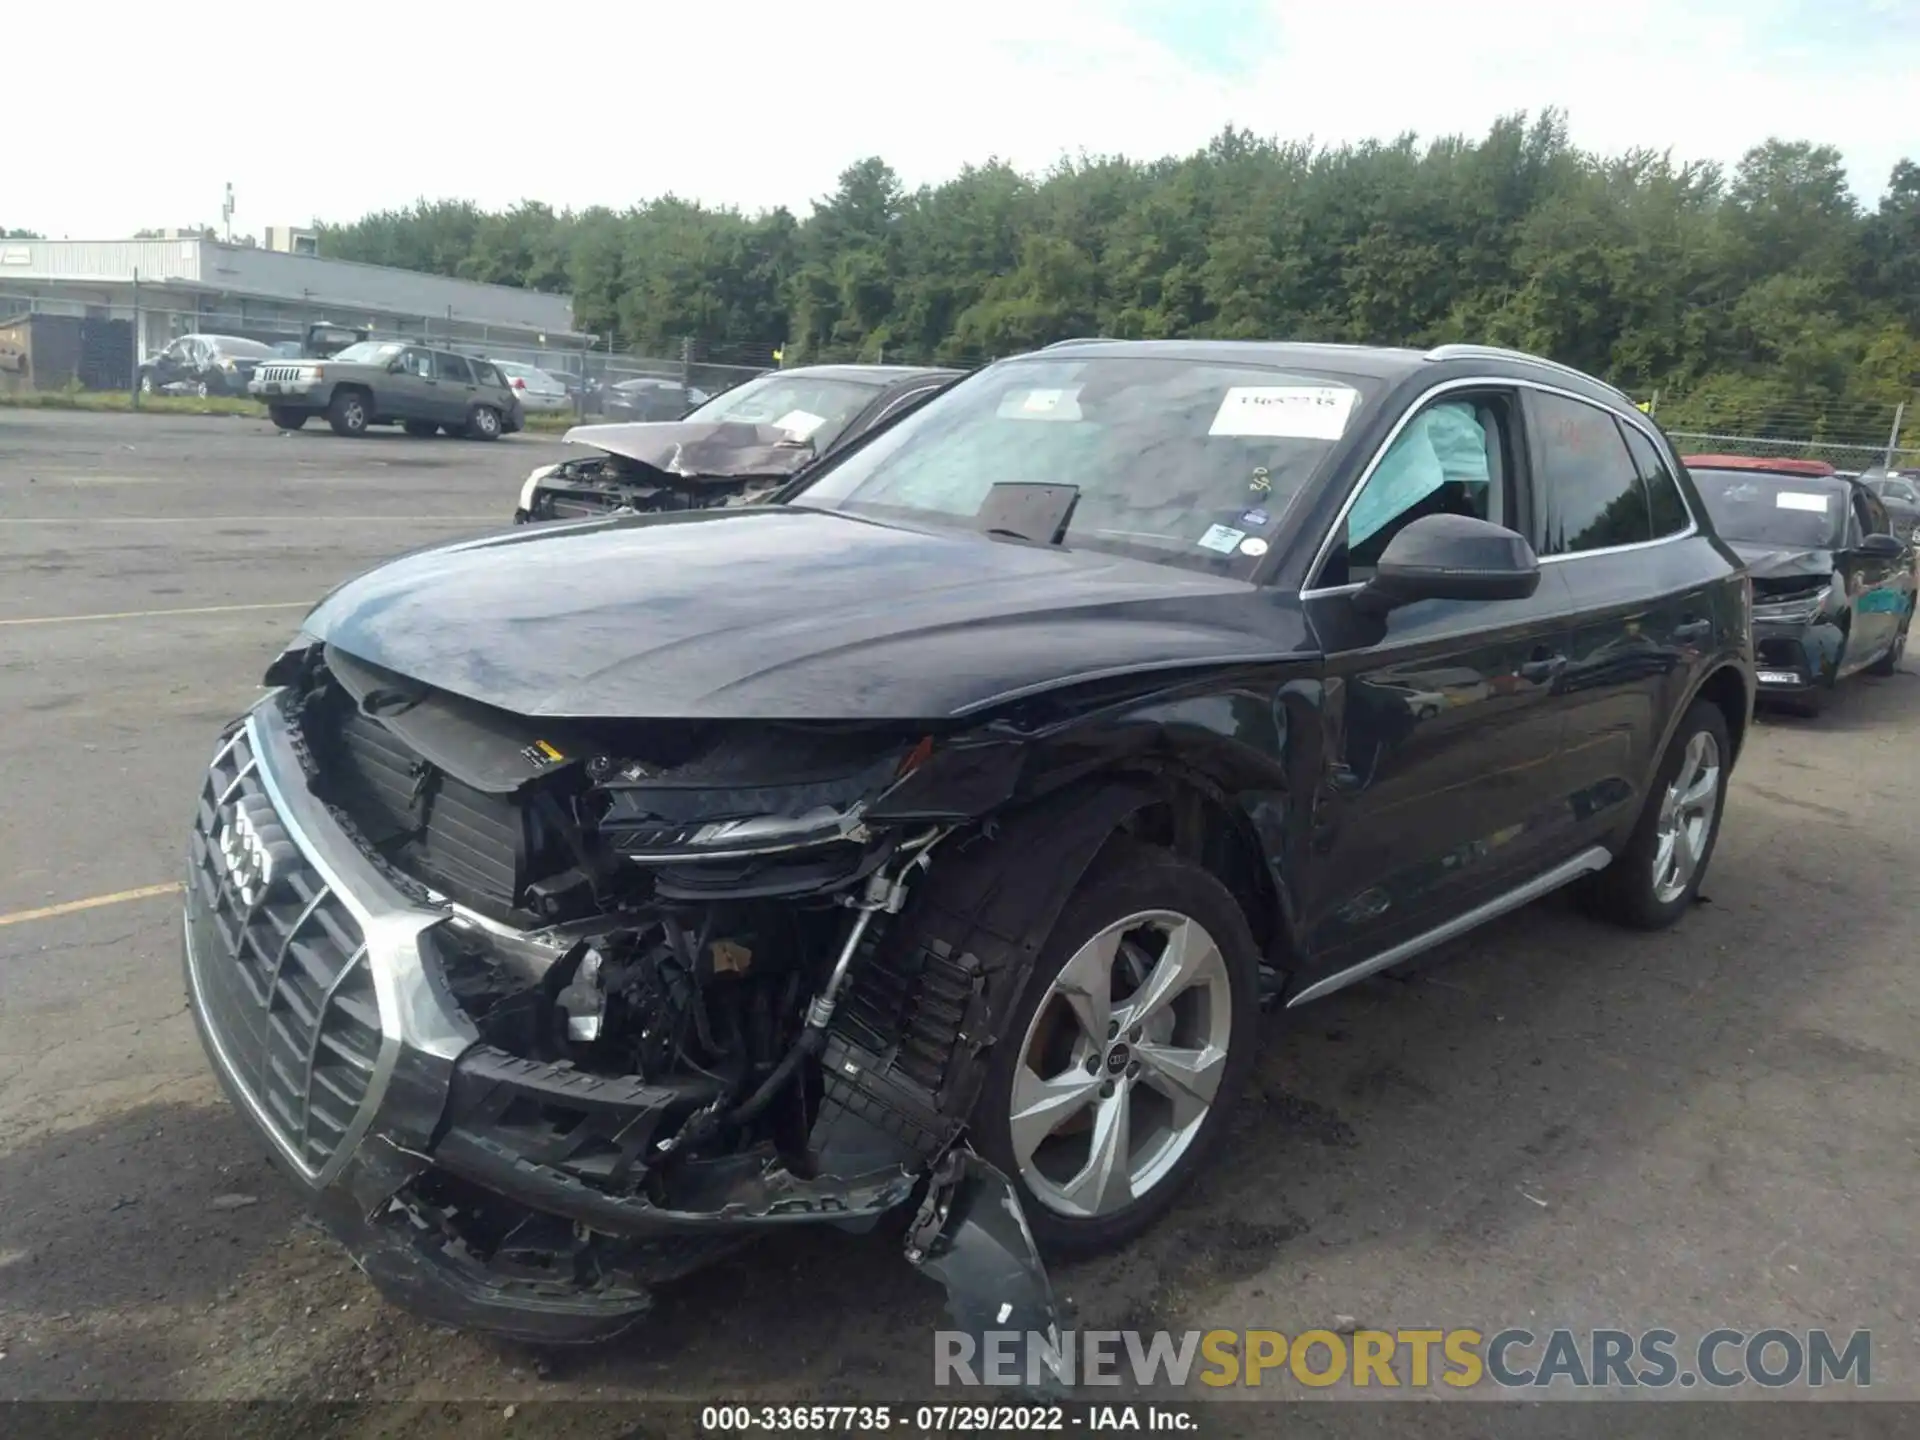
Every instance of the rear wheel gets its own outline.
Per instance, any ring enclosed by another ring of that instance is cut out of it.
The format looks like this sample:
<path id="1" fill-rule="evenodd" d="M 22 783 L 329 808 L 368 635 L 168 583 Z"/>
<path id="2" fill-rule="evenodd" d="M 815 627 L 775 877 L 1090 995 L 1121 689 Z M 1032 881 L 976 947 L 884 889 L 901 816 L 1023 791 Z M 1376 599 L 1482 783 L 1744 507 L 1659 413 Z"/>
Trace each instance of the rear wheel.
<path id="1" fill-rule="evenodd" d="M 436 422 L 420 420 L 408 420 L 403 422 L 403 430 L 407 435 L 417 437 L 430 437 L 437 433 L 438 427 Z"/>
<path id="2" fill-rule="evenodd" d="M 464 433 L 470 438 L 485 441 L 496 440 L 502 432 L 502 420 L 499 412 L 489 406 L 482 405 L 473 407 Z"/>
<path id="3" fill-rule="evenodd" d="M 328 411 L 329 422 L 335 433 L 343 436 L 356 437 L 364 435 L 372 419 L 368 398 L 365 393 L 357 390 L 342 390 L 335 393 Z"/>
<path id="4" fill-rule="evenodd" d="M 1732 750 L 1723 713 L 1711 701 L 1697 700 L 1689 709 L 1669 744 L 1629 843 L 1606 869 L 1591 878 L 1584 891 L 1589 907 L 1599 917 L 1634 928 L 1653 930 L 1671 925 L 1692 903 L 1705 876 L 1717 838 Z"/>
<path id="5" fill-rule="evenodd" d="M 1132 846 L 1081 885 L 1043 947 L 1023 998 L 1003 1027 L 975 1113 L 974 1134 L 981 1148 L 1018 1186 L 1029 1225 L 1042 1248 L 1058 1253 L 1106 1249 L 1136 1236 L 1164 1214 L 1219 1140 L 1227 1114 L 1252 1064 L 1256 1032 L 1258 956 L 1244 917 L 1230 893 L 1209 873 L 1160 849 Z"/>
<path id="6" fill-rule="evenodd" d="M 268 410 L 269 417 L 273 424 L 280 429 L 289 431 L 300 430 L 309 418 L 306 412 L 282 406 L 270 406 Z"/>

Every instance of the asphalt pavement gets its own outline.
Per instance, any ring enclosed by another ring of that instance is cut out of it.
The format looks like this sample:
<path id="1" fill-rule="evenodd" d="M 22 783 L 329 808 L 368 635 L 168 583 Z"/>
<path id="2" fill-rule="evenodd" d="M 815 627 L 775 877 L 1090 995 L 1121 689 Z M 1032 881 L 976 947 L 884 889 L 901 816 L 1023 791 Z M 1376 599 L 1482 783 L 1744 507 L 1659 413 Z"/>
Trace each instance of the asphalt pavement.
<path id="1" fill-rule="evenodd" d="M 216 1090 L 183 1007 L 175 894 L 190 802 L 219 724 L 251 703 L 264 664 L 328 587 L 390 554 L 502 526 L 526 471 L 560 453 L 554 440 L 338 439 L 321 427 L 286 437 L 251 419 L 0 412 L 0 1138 L 0 1398 L 233 1398 L 295 1395 L 511 1402 L 560 1397 L 842 1401 L 924 1391 L 941 1295 L 900 1260 L 894 1236 L 829 1233 L 772 1240 L 663 1297 L 655 1317 L 615 1344 L 558 1360 L 424 1325 L 380 1302 L 333 1243 L 304 1225 L 292 1196 Z M 1872 1330 L 1875 1395 L 1919 1399 L 1920 991 L 1909 910 L 1920 804 L 1920 681 L 1906 668 L 1889 679 L 1850 681 L 1820 720 L 1762 719 L 1737 769 L 1704 903 L 1677 928 L 1651 937 L 1610 930 L 1550 899 L 1397 973 L 1267 1022 L 1256 1082 L 1220 1161 L 1167 1221 L 1129 1251 L 1055 1272 L 1080 1326 L 1094 1328 L 1474 1327 Z"/>

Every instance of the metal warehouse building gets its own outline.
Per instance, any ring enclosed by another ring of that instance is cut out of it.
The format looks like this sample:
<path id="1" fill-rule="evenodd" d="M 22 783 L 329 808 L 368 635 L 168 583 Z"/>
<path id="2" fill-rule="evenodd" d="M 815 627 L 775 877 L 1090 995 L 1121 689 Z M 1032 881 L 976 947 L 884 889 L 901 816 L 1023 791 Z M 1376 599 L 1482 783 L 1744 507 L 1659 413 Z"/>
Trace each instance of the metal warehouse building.
<path id="1" fill-rule="evenodd" d="M 198 238 L 107 241 L 0 240 L 0 324 L 25 314 L 65 315 L 85 321 L 96 357 L 93 372 L 131 374 L 135 365 L 179 335 L 212 332 L 269 341 L 298 338 L 316 321 L 368 329 L 380 335 L 416 336 L 469 349 L 579 350 L 589 339 L 573 329 L 571 297 Z"/>

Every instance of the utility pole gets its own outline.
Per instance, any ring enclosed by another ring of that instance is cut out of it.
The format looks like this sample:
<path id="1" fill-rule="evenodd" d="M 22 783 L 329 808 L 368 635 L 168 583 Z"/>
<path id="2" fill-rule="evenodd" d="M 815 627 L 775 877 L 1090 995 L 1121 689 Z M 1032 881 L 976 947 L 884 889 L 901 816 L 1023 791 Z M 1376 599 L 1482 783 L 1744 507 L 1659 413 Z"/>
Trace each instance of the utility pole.
<path id="1" fill-rule="evenodd" d="M 142 330 L 139 300 L 139 272 L 137 266 L 132 273 L 132 294 L 131 299 L 132 319 L 131 370 L 130 381 L 131 407 L 136 410 L 140 409 L 140 375 L 142 344 Z"/>
<path id="2" fill-rule="evenodd" d="M 1900 439 L 1906 402 L 1902 400 L 1896 406 L 1884 458 L 1884 468 L 1891 470 L 1895 468 L 1894 462 Z"/>
<path id="3" fill-rule="evenodd" d="M 222 209 L 224 236 L 224 243 L 230 245 L 232 241 L 232 229 L 231 222 L 235 208 L 235 200 L 231 182 L 227 182 L 225 186 L 225 194 Z"/>

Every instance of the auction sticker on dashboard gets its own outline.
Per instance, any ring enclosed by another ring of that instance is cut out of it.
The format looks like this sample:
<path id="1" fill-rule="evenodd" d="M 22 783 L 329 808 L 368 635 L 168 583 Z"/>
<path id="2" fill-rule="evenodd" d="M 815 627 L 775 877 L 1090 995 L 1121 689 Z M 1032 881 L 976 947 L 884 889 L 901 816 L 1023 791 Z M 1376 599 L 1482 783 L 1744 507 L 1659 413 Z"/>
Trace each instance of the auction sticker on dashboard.
<path id="1" fill-rule="evenodd" d="M 1239 553 L 1246 556 L 1253 557 L 1263 556 L 1268 552 L 1269 546 L 1267 541 L 1259 537 L 1252 537 L 1245 540 L 1239 547 Z"/>
<path id="2" fill-rule="evenodd" d="M 1225 554 L 1231 554 L 1247 536 L 1245 531 L 1222 525 L 1214 524 L 1199 539 L 1197 543 L 1203 548 Z"/>
<path id="3" fill-rule="evenodd" d="M 1824 514 L 1828 508 L 1830 496 L 1818 493 L 1794 492 L 1783 491 L 1776 494 L 1776 504 L 1777 508 Z"/>
<path id="4" fill-rule="evenodd" d="M 806 440 L 826 422 L 824 417 L 800 409 L 796 409 L 786 413 L 773 422 L 776 428 L 786 431 L 797 440 Z"/>
<path id="5" fill-rule="evenodd" d="M 1209 429 L 1209 435 L 1224 436 L 1337 440 L 1343 433 L 1358 392 L 1346 386 L 1234 386 L 1227 391 Z"/>

